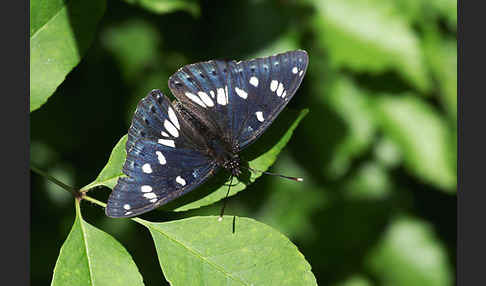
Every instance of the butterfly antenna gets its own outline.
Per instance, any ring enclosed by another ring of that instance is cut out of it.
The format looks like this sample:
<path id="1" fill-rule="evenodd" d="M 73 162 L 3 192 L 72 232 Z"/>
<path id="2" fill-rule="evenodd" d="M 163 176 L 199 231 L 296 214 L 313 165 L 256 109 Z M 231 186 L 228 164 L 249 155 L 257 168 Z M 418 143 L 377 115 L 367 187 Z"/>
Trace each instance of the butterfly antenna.
<path id="1" fill-rule="evenodd" d="M 273 173 L 265 171 L 257 170 L 249 167 L 241 166 L 253 172 L 259 172 L 263 174 L 269 175 L 276 176 L 283 178 L 292 180 L 298 182 L 303 182 L 304 179 L 300 177 L 295 177 L 287 176 L 280 174 Z"/>
<path id="2" fill-rule="evenodd" d="M 223 206 L 221 210 L 220 215 L 218 219 L 218 221 L 222 221 L 224 212 L 226 206 L 227 200 L 228 194 L 229 196 L 230 189 L 232 185 L 233 178 L 233 174 L 232 176 L 231 174 L 230 183 L 228 186 L 228 190 L 225 197 L 223 202 Z"/>

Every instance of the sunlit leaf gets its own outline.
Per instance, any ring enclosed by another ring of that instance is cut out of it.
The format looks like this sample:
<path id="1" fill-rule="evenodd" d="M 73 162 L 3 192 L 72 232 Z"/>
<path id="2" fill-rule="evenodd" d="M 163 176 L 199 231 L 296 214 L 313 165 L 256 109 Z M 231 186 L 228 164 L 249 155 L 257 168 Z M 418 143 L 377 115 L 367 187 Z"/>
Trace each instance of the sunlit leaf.
<path id="1" fill-rule="evenodd" d="M 180 10 L 186 11 L 190 13 L 195 17 L 199 16 L 200 12 L 200 8 L 198 2 L 194 0 L 123 0 L 126 2 L 132 4 L 137 5 L 154 13 L 161 14 L 168 13 Z"/>
<path id="2" fill-rule="evenodd" d="M 417 35 L 407 21 L 394 11 L 392 4 L 383 1 L 347 0 L 329 0 L 327 1 L 314 1 L 318 12 L 315 25 L 320 31 L 317 35 L 329 54 L 329 59 L 335 66 L 348 68 L 358 71 L 381 73 L 391 69 L 398 72 L 407 80 L 421 90 L 428 90 L 429 84 Z"/>
<path id="3" fill-rule="evenodd" d="M 56 286 L 67 285 L 71 286 L 76 285 L 82 286 L 87 285 L 99 286 L 104 285 L 144 285 L 143 280 L 137 268 L 130 255 L 120 243 L 108 234 L 98 229 L 84 221 L 81 215 L 78 202 L 76 204 L 76 217 L 72 228 L 60 251 L 56 264 L 51 285 Z"/>
<path id="4" fill-rule="evenodd" d="M 452 268 L 448 260 L 445 249 L 432 230 L 431 226 L 419 220 L 406 217 L 401 217 L 393 221 L 383 237 L 376 245 L 367 258 L 367 265 L 372 271 L 381 281 L 385 285 L 407 286 L 412 285 L 435 286 L 446 286 L 453 285 Z"/>
<path id="5" fill-rule="evenodd" d="M 451 140 L 452 136 L 452 132 L 445 121 L 433 108 L 422 101 L 419 97 L 410 95 L 404 95 L 400 96 L 384 96 L 378 101 L 377 109 L 384 132 L 400 147 L 405 165 L 408 170 L 426 182 L 435 185 L 445 191 L 450 192 L 455 192 L 456 182 L 455 157 L 456 150 Z"/>
<path id="6" fill-rule="evenodd" d="M 116 184 L 119 177 L 125 176 L 122 172 L 122 168 L 126 158 L 126 152 L 125 147 L 127 139 L 127 135 L 124 135 L 118 142 L 113 149 L 107 163 L 98 176 L 94 181 L 81 189 L 82 191 L 86 191 L 94 187 L 102 185 L 106 186 L 112 189 Z"/>
<path id="7" fill-rule="evenodd" d="M 218 217 L 213 216 L 197 217 L 161 223 L 156 223 L 138 220 L 149 229 L 154 241 L 160 264 L 166 279 L 173 285 L 317 285 L 314 275 L 311 271 L 311 267 L 297 248 L 285 236 L 266 225 L 248 218 L 236 217 L 233 226 L 233 217 L 225 216 L 222 221 L 218 221 Z"/>
<path id="8" fill-rule="evenodd" d="M 90 45 L 94 37 L 98 23 L 104 13 L 106 1 L 83 1 L 79 0 L 65 1 L 53 0 L 47 1 L 31 0 L 30 51 L 30 112 L 34 111 L 47 101 L 57 88 L 64 80 L 67 74 L 78 64 Z"/>

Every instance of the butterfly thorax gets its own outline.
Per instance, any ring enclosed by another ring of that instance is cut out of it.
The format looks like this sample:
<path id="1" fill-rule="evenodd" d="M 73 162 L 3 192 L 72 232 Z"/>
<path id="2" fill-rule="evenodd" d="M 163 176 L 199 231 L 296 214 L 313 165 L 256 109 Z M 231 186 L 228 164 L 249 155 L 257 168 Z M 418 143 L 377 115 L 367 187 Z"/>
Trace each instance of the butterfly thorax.
<path id="1" fill-rule="evenodd" d="M 211 152 L 215 159 L 216 164 L 230 172 L 233 176 L 238 176 L 241 174 L 240 165 L 240 159 L 238 155 L 234 152 L 229 150 L 228 145 L 221 140 L 214 138 L 209 143 Z"/>

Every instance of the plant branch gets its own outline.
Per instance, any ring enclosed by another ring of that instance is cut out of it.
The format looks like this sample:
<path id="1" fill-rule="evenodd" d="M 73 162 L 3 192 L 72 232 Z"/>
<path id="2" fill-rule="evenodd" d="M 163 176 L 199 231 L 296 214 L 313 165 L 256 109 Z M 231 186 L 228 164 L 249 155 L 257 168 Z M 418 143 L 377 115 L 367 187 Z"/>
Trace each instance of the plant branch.
<path id="1" fill-rule="evenodd" d="M 63 189 L 69 192 L 76 198 L 77 198 L 81 197 L 81 193 L 79 191 L 72 187 L 60 181 L 43 171 L 36 167 L 31 164 L 30 169 L 35 173 L 41 176 L 54 183 Z"/>

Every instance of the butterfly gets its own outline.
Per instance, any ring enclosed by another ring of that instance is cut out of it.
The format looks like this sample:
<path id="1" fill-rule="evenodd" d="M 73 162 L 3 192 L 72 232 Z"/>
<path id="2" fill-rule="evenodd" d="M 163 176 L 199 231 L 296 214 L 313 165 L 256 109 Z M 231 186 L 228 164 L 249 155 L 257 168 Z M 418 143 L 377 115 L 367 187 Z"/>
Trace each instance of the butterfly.
<path id="1" fill-rule="evenodd" d="M 138 103 L 129 131 L 126 146 L 127 156 L 122 171 L 126 176 L 119 179 L 108 199 L 105 215 L 116 218 L 136 216 L 152 210 L 175 199 L 199 186 L 219 170 L 224 169 L 234 176 L 240 176 L 242 163 L 238 154 L 261 136 L 291 99 L 300 85 L 305 74 L 308 64 L 308 54 L 302 50 L 296 50 L 265 57 L 242 61 L 234 61 L 214 60 L 187 65 L 181 68 L 169 78 L 168 85 L 176 99 L 172 103 L 160 90 L 154 89 Z"/>

